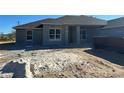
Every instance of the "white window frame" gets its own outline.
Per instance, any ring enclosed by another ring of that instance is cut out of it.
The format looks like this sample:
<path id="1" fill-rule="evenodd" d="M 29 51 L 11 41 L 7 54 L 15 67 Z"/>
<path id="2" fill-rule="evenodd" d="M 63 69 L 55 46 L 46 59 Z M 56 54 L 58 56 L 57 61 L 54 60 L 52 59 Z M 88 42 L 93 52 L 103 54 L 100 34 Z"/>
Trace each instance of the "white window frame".
<path id="1" fill-rule="evenodd" d="M 50 28 L 49 31 L 49 41 L 61 41 L 61 28 Z M 55 32 L 55 34 L 50 34 L 50 30 L 53 29 Z M 52 38 L 51 40 L 50 35 L 54 35 L 55 37 L 53 40 Z M 58 30 L 60 30 L 60 34 L 56 34 L 57 29 Z M 57 40 L 56 35 L 60 35 L 60 38 L 58 39 Z"/>
<path id="2" fill-rule="evenodd" d="M 26 41 L 31 41 L 32 43 L 33 39 L 33 30 L 28 30 L 26 32 Z M 28 33 L 27 35 L 28 31 L 31 31 L 32 33 L 32 35 L 28 35 Z M 30 40 L 27 39 L 28 36 L 32 36 L 32 39 Z"/>
<path id="3" fill-rule="evenodd" d="M 80 27 L 80 39 L 83 40 L 87 40 L 87 29 L 81 29 Z M 85 39 L 81 36 L 83 36 L 83 34 L 81 34 L 84 30 L 86 34 L 85 35 L 86 38 Z M 81 33 L 81 31 L 82 31 L 82 32 Z"/>

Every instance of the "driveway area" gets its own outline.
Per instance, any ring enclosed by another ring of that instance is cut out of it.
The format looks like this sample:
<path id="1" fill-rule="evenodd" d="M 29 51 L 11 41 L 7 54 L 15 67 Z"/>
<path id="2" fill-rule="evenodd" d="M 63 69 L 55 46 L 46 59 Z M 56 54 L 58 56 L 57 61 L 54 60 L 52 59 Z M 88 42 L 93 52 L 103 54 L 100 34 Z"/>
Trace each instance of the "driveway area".
<path id="1" fill-rule="evenodd" d="M 42 77 L 49 78 L 95 78 L 104 78 L 115 77 L 113 78 L 120 77 L 124 77 L 124 54 L 120 54 L 112 51 L 98 50 L 90 48 L 72 48 L 48 49 L 50 48 L 42 49 L 31 49 L 27 51 L 26 49 L 17 48 L 11 47 L 15 45 L 9 43 L 9 47 L 4 48 L 5 44 L 3 47 L 0 47 L 1 48 L 0 53 L 0 77 L 17 78 L 31 77 L 34 78 L 44 78 Z"/>

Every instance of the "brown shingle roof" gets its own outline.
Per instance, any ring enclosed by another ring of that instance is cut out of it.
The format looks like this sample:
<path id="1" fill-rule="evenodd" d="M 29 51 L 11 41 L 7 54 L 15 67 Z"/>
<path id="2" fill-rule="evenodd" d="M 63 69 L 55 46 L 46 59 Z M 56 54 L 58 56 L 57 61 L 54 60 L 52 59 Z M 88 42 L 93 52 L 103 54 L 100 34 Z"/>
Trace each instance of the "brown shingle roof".
<path id="1" fill-rule="evenodd" d="M 62 25 L 67 24 L 82 25 L 94 25 L 103 26 L 107 24 L 107 21 L 95 18 L 95 17 L 86 16 L 80 15 L 82 16 L 64 16 L 59 18 L 53 19 L 46 19 L 33 22 L 27 24 L 21 25 L 14 27 L 16 29 L 22 29 L 20 28 L 26 29 L 30 28 L 31 29 L 36 27 L 42 24 L 61 24 Z"/>
<path id="2" fill-rule="evenodd" d="M 95 18 L 96 17 L 86 16 L 83 15 L 79 16 L 64 16 L 60 18 L 57 19 L 65 24 L 78 24 L 81 25 L 79 24 L 84 25 L 106 25 L 107 23 L 107 21 Z"/>

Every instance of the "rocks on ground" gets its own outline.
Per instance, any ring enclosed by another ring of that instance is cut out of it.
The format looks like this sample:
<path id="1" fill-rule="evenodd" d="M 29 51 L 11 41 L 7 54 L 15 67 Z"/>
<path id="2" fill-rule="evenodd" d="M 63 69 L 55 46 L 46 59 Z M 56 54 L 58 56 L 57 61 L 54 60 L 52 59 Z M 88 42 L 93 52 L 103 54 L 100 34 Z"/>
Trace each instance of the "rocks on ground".
<path id="1" fill-rule="evenodd" d="M 38 51 L 24 52 L 16 53 L 16 57 L 18 57 L 18 59 L 16 59 L 12 60 L 3 66 L 0 71 L 0 77 L 11 77 L 20 78 L 27 77 L 29 78 L 34 77 L 38 78 L 42 77 L 51 78 L 49 77 L 58 78 L 75 78 L 73 77 L 80 78 L 84 78 L 101 77 L 123 77 L 124 75 L 120 76 L 122 75 L 115 69 L 108 64 L 108 66 L 102 59 L 102 61 L 97 59 L 93 60 L 87 60 L 82 57 L 85 57 L 77 53 L 77 50 L 75 53 L 70 51 L 71 52 L 67 52 L 62 50 L 44 50 L 42 51 Z M 92 57 L 91 55 L 88 57 Z"/>

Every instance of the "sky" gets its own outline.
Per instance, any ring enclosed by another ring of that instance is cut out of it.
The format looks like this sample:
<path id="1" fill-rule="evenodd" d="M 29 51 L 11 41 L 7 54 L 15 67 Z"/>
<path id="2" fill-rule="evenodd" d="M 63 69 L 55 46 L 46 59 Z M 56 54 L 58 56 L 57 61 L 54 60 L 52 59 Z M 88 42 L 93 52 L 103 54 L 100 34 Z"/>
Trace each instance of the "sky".
<path id="1" fill-rule="evenodd" d="M 60 15 L 0 15 L 0 33 L 8 33 L 12 31 L 13 30 L 12 27 L 16 26 L 18 23 L 19 21 L 19 24 L 24 24 L 30 22 L 39 20 L 47 18 L 56 18 L 62 16 Z M 123 17 L 119 15 L 91 15 L 97 18 L 108 20 L 115 19 L 116 18 Z"/>

